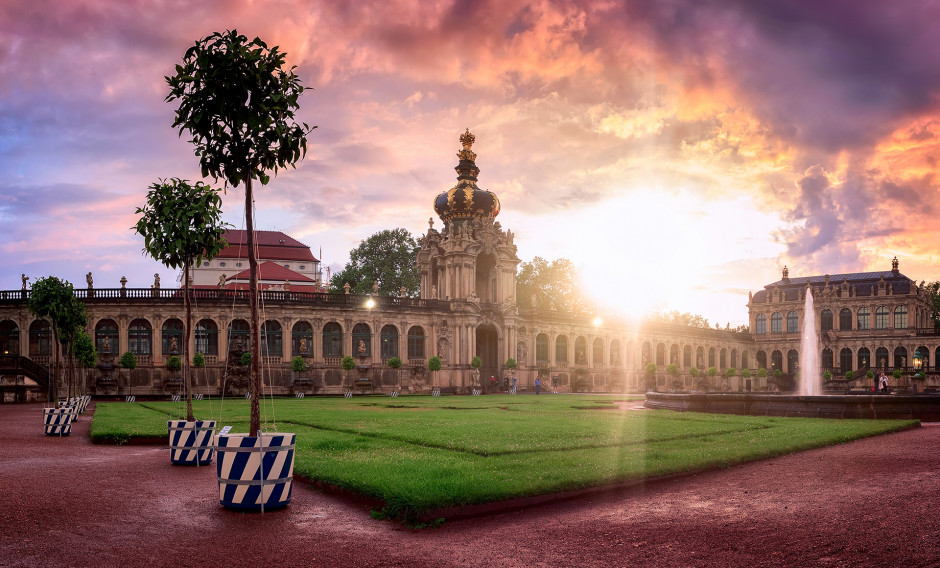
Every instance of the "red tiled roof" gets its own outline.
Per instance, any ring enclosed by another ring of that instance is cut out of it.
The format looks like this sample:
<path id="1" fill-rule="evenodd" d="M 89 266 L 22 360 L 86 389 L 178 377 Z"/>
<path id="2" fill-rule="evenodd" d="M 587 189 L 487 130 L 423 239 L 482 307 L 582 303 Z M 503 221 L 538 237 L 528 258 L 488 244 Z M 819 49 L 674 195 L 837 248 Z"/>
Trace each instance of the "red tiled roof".
<path id="1" fill-rule="evenodd" d="M 255 231 L 255 244 L 257 248 L 258 259 L 301 261 L 317 262 L 309 247 L 279 231 Z M 246 259 L 248 255 L 247 246 L 247 230 L 229 230 L 225 232 L 224 237 L 228 244 L 215 258 L 237 258 Z"/>
<path id="2" fill-rule="evenodd" d="M 262 263 L 258 266 L 259 280 L 265 280 L 281 282 L 290 281 L 292 285 L 297 282 L 306 282 L 313 283 L 316 281 L 306 276 L 286 268 L 274 262 L 267 261 Z M 245 270 L 237 274 L 226 279 L 226 283 L 240 280 L 248 281 L 250 274 L 250 270 Z"/>

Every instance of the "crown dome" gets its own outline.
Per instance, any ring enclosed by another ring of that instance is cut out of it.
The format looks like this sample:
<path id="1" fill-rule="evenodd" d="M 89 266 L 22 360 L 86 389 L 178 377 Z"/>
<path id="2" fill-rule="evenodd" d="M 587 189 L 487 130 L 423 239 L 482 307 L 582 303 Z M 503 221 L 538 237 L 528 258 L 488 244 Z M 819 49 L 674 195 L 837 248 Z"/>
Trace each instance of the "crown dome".
<path id="1" fill-rule="evenodd" d="M 435 198 L 434 205 L 435 211 L 443 221 L 459 219 L 466 219 L 496 217 L 500 209 L 500 204 L 496 195 L 491 191 L 479 189 L 477 185 L 477 176 L 480 170 L 475 163 L 476 154 L 470 149 L 475 140 L 475 136 L 467 130 L 460 137 L 462 148 L 457 154 L 459 162 L 455 169 L 458 174 L 457 183 L 454 187 L 440 194 Z"/>

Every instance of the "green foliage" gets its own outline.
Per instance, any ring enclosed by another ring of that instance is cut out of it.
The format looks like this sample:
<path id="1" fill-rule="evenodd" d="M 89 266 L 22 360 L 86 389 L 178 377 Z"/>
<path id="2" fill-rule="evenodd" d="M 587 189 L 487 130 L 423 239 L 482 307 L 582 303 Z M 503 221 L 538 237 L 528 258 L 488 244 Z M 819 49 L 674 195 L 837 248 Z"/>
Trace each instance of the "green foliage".
<path id="1" fill-rule="evenodd" d="M 708 377 L 713 377 L 717 376 L 719 370 L 715 367 L 713 366 L 708 368 L 706 373 Z"/>
<path id="2" fill-rule="evenodd" d="M 775 368 L 774 370 L 773 368 L 773 375 L 776 379 L 777 378 L 781 377 L 783 373 L 782 372 L 780 369 Z"/>
<path id="3" fill-rule="evenodd" d="M 474 356 L 471 360 L 470 365 L 472 368 L 477 369 L 481 368 L 483 363 L 481 357 L 479 356 Z"/>
<path id="4" fill-rule="evenodd" d="M 136 357 L 133 352 L 127 351 L 121 357 L 119 361 L 121 367 L 127 369 L 131 370 L 136 369 L 138 365 Z"/>
<path id="5" fill-rule="evenodd" d="M 378 282 L 379 288 L 378 294 L 382 296 L 399 296 L 401 287 L 405 286 L 407 297 L 417 297 L 420 289 L 420 274 L 417 264 L 417 255 L 420 248 L 418 242 L 405 228 L 379 231 L 362 242 L 350 252 L 350 259 L 343 269 L 332 275 L 329 291 L 333 293 L 345 293 L 344 284 L 348 282 L 351 286 L 350 293 L 368 294 L 373 292 L 373 283 Z"/>
<path id="6" fill-rule="evenodd" d="M 658 366 L 654 363 L 650 363 L 648 364 L 647 364 L 644 370 L 645 374 L 649 376 L 655 375 L 658 369 Z"/>
<path id="7" fill-rule="evenodd" d="M 700 373 L 700 370 L 696 367 L 690 367 L 689 372 L 691 377 L 698 377 Z"/>
<path id="8" fill-rule="evenodd" d="M 297 372 L 302 372 L 307 370 L 308 366 L 305 360 L 302 356 L 297 355 L 293 357 L 291 361 L 292 371 Z"/>
<path id="9" fill-rule="evenodd" d="M 724 372 L 725 377 L 730 378 L 734 377 L 737 373 L 737 371 L 734 367 L 730 367 Z"/>
<path id="10" fill-rule="evenodd" d="M 571 312 L 584 312 L 587 308 L 587 302 L 580 292 L 580 287 L 577 280 L 578 271 L 570 260 L 562 258 L 550 262 L 536 255 L 531 262 L 524 262 L 520 264 L 516 279 L 516 290 L 520 306 L 530 306 L 533 295 L 542 307 L 554 306 L 556 310 Z"/>
<path id="11" fill-rule="evenodd" d="M 299 108 L 298 99 L 305 89 L 293 69 L 284 71 L 285 55 L 278 46 L 270 47 L 257 37 L 250 41 L 234 29 L 223 33 L 218 32 L 197 41 L 185 53 L 182 64 L 176 66 L 176 75 L 164 78 L 171 89 L 165 101 L 180 100 L 172 127 L 179 128 L 180 137 L 187 130 L 200 162 L 203 177 L 223 179 L 234 187 L 251 179 L 259 179 L 264 186 L 270 181 L 266 171 L 295 165 L 305 155 L 307 147 L 306 135 L 314 128 L 295 122 L 295 111 Z"/>
<path id="12" fill-rule="evenodd" d="M 901 378 L 903 373 L 902 372 L 900 369 L 895 369 L 892 374 L 892 375 L 895 379 L 899 379 Z"/>
<path id="13" fill-rule="evenodd" d="M 697 328 L 702 328 L 706 329 L 710 328 L 708 320 L 700 315 L 688 313 L 681 313 L 676 310 L 669 312 L 660 312 L 649 316 L 648 320 L 652 321 Z"/>
<path id="14" fill-rule="evenodd" d="M 169 357 L 166 362 L 166 368 L 171 371 L 175 372 L 180 370 L 182 367 L 182 359 L 178 356 L 174 355 Z"/>
<path id="15" fill-rule="evenodd" d="M 356 368 L 356 364 L 354 358 L 348 355 L 343 357 L 341 361 L 341 365 L 342 369 L 348 371 Z"/>
<path id="16" fill-rule="evenodd" d="M 614 413 L 596 408 L 609 408 L 608 397 L 517 397 L 508 403 L 508 397 L 435 397 L 406 395 L 395 399 L 294 399 L 278 402 L 278 419 L 289 422 L 297 437 L 295 472 L 305 478 L 347 489 L 384 502 L 377 508 L 396 518 L 439 507 L 475 504 L 639 480 L 690 471 L 723 467 L 916 426 L 917 421 L 889 420 L 844 420 L 739 416 L 672 412 Z M 166 436 L 166 421 L 179 406 L 170 402 L 137 403 L 99 403 L 91 429 L 92 440 Z M 231 400 L 221 409 L 220 423 L 242 428 L 247 401 Z M 210 414 L 211 401 L 194 402 L 199 414 Z"/>
<path id="17" fill-rule="evenodd" d="M 940 281 L 936 281 L 928 284 L 926 286 L 929 296 L 931 308 L 930 309 L 930 316 L 933 321 L 935 330 L 940 330 Z"/>
<path id="18" fill-rule="evenodd" d="M 875 374 L 874 375 L 874 371 L 871 369 L 869 369 L 866 373 L 866 378 L 871 379 L 873 379 Z"/>
<path id="19" fill-rule="evenodd" d="M 395 356 L 388 359 L 387 364 L 390 368 L 395 369 L 399 369 L 402 365 L 402 361 L 399 357 Z"/>
<path id="20" fill-rule="evenodd" d="M 678 364 L 673 363 L 668 365 L 667 365 L 665 370 L 666 374 L 673 376 L 678 376 L 679 372 L 679 368 Z"/>
<path id="21" fill-rule="evenodd" d="M 252 357 L 250 352 L 243 352 L 240 358 L 240 364 L 244 366 L 248 366 L 251 362 Z"/>
<path id="22" fill-rule="evenodd" d="M 832 373 L 828 370 L 823 372 L 823 377 L 824 381 L 829 382 L 832 378 Z"/>
<path id="23" fill-rule="evenodd" d="M 154 259 L 171 268 L 182 269 L 193 265 L 200 266 L 203 260 L 212 259 L 227 244 L 222 236 L 228 224 L 221 220 L 221 198 L 218 192 L 200 181 L 191 186 L 187 179 L 172 178 L 151 184 L 145 206 L 135 210 L 140 217 L 134 229 L 144 238 L 144 251 Z"/>
<path id="24" fill-rule="evenodd" d="M 757 371 L 757 377 L 760 378 L 766 378 L 768 374 L 766 368 L 760 367 Z"/>
<path id="25" fill-rule="evenodd" d="M 90 368 L 94 366 L 97 361 L 97 352 L 93 341 L 89 335 L 82 329 L 75 334 L 73 346 L 73 353 L 82 368 Z"/>
<path id="26" fill-rule="evenodd" d="M 440 371 L 442 367 L 442 361 L 440 357 L 435 355 L 429 358 L 427 363 L 429 371 Z"/>
<path id="27" fill-rule="evenodd" d="M 206 367 L 206 361 L 205 356 L 201 353 L 196 353 L 193 357 L 193 365 L 196 367 Z"/>
<path id="28" fill-rule="evenodd" d="M 517 362 L 513 357 L 512 359 L 511 357 L 507 359 L 505 363 L 505 367 L 511 370 L 516 369 L 517 367 Z"/>
<path id="29" fill-rule="evenodd" d="M 32 287 L 27 305 L 28 309 L 39 318 L 49 318 L 56 338 L 61 344 L 69 344 L 74 338 L 76 333 L 87 325 L 87 317 L 84 304 L 75 298 L 73 288 L 69 282 L 51 276 L 38 279 Z"/>
<path id="30" fill-rule="evenodd" d="M 741 376 L 745 379 L 747 379 L 751 377 L 751 373 L 750 369 L 745 368 L 741 370 Z"/>
<path id="31" fill-rule="evenodd" d="M 850 370 L 845 373 L 845 379 L 848 380 L 853 380 L 855 377 L 855 372 L 851 370 Z"/>

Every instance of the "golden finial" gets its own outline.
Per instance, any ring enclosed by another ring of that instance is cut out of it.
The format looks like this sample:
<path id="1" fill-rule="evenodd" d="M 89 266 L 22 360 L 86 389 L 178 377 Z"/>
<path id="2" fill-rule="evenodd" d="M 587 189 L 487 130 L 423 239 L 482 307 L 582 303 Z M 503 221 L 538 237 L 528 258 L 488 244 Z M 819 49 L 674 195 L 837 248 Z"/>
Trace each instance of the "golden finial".
<path id="1" fill-rule="evenodd" d="M 468 127 L 463 135 L 461 135 L 459 139 L 464 149 L 469 149 L 475 141 L 475 136 L 470 132 Z"/>

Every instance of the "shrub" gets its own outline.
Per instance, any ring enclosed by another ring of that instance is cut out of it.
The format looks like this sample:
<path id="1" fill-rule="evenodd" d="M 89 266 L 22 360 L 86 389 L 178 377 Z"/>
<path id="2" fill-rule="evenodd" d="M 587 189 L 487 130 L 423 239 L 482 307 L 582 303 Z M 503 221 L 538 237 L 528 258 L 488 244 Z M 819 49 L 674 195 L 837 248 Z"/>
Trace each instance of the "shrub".
<path id="1" fill-rule="evenodd" d="M 470 366 L 473 368 L 478 369 L 483 366 L 482 365 L 483 363 L 481 357 L 477 356 L 475 356 L 471 359 Z"/>
<path id="2" fill-rule="evenodd" d="M 757 372 L 757 377 L 760 378 L 766 378 L 767 376 L 767 370 L 764 368 L 759 368 Z"/>
<path id="3" fill-rule="evenodd" d="M 832 377 L 832 373 L 828 370 L 823 372 L 823 377 L 824 381 L 831 381 Z"/>
<path id="4" fill-rule="evenodd" d="M 307 370 L 308 366 L 302 356 L 298 355 L 292 358 L 291 362 L 292 370 L 295 372 L 302 372 Z"/>
<path id="5" fill-rule="evenodd" d="M 137 363 L 136 356 L 132 352 L 128 351 L 123 354 L 120 359 L 120 363 L 121 367 L 127 369 L 132 370 L 137 368 Z"/>
<path id="6" fill-rule="evenodd" d="M 899 369 L 895 369 L 892 374 L 892 376 L 896 379 L 900 379 L 902 375 L 902 371 Z"/>
<path id="7" fill-rule="evenodd" d="M 679 368 L 678 364 L 671 364 L 667 365 L 665 370 L 667 374 L 673 376 L 677 376 L 679 373 Z"/>
<path id="8" fill-rule="evenodd" d="M 751 377 L 751 371 L 746 368 L 741 370 L 741 376 L 746 379 L 747 379 Z"/>
<path id="9" fill-rule="evenodd" d="M 707 372 L 707 376 L 709 377 L 713 377 L 717 376 L 718 372 L 717 368 L 713 366 L 708 368 Z"/>
<path id="10" fill-rule="evenodd" d="M 733 367 L 729 367 L 725 372 L 725 377 L 730 378 L 735 376 L 737 372 L 735 368 Z"/>
<path id="11" fill-rule="evenodd" d="M 511 370 L 516 368 L 517 366 L 517 361 L 513 358 L 508 358 L 505 363 L 505 367 L 506 367 Z"/>
<path id="12" fill-rule="evenodd" d="M 433 356 L 428 359 L 428 367 L 429 371 L 440 371 L 442 366 L 442 359 L 438 356 Z"/>
<path id="13" fill-rule="evenodd" d="M 354 358 L 348 355 L 343 357 L 341 364 L 341 368 L 347 371 L 354 369 L 356 365 Z"/>
<path id="14" fill-rule="evenodd" d="M 244 366 L 250 365 L 251 361 L 251 353 L 249 352 L 244 352 L 241 356 L 240 360 L 240 364 Z"/>
<path id="15" fill-rule="evenodd" d="M 193 365 L 196 367 L 206 367 L 206 361 L 205 356 L 201 353 L 196 353 L 193 357 Z"/>
<path id="16" fill-rule="evenodd" d="M 845 373 L 845 379 L 848 380 L 853 380 L 855 377 L 855 372 L 851 370 L 850 370 Z"/>
<path id="17" fill-rule="evenodd" d="M 182 367 L 182 359 L 178 356 L 175 355 L 168 358 L 166 362 L 166 366 L 168 370 L 173 371 L 179 371 Z"/>
<path id="18" fill-rule="evenodd" d="M 775 369 L 777 368 L 773 369 L 773 376 L 776 378 L 778 378 L 782 376 L 783 372 L 779 369 Z"/>
<path id="19" fill-rule="evenodd" d="M 658 370 L 658 366 L 654 363 L 650 363 L 646 365 L 645 370 L 645 374 L 649 376 L 650 376 L 654 375 L 657 371 Z"/>
<path id="20" fill-rule="evenodd" d="M 866 373 L 866 377 L 869 379 L 873 379 L 875 374 L 873 370 L 871 369 L 869 369 Z"/>
<path id="21" fill-rule="evenodd" d="M 399 369 L 402 365 L 402 360 L 396 356 L 389 359 L 388 360 L 387 364 L 390 368 L 395 369 Z"/>
<path id="22" fill-rule="evenodd" d="M 698 377 L 700 373 L 700 370 L 696 367 L 691 367 L 689 370 L 691 376 L 694 377 Z"/>

